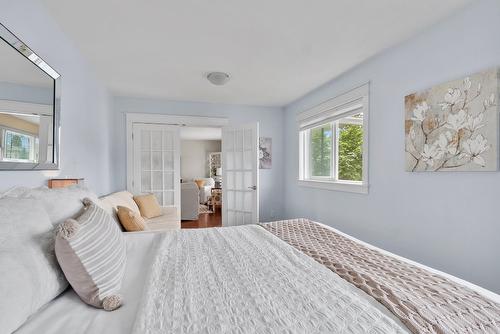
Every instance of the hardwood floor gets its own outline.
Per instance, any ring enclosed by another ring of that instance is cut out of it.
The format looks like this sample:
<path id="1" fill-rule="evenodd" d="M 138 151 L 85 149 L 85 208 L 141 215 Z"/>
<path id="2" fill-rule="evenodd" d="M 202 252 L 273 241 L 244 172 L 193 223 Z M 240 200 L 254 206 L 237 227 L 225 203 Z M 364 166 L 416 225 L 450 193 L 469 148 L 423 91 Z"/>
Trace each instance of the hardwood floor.
<path id="1" fill-rule="evenodd" d="M 198 220 L 185 220 L 181 221 L 181 229 L 192 228 L 201 228 L 214 227 L 218 227 L 222 226 L 222 222 L 221 207 L 217 207 L 214 213 L 206 213 L 200 214 Z"/>

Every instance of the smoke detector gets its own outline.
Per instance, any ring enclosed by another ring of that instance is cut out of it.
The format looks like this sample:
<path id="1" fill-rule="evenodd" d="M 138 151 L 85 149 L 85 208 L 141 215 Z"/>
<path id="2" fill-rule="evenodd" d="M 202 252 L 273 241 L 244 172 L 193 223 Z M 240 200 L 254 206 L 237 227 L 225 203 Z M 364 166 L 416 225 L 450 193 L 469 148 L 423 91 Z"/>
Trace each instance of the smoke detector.
<path id="1" fill-rule="evenodd" d="M 207 80 L 213 84 L 219 86 L 221 86 L 225 84 L 229 81 L 230 77 L 229 74 L 222 72 L 210 72 L 207 76 Z"/>

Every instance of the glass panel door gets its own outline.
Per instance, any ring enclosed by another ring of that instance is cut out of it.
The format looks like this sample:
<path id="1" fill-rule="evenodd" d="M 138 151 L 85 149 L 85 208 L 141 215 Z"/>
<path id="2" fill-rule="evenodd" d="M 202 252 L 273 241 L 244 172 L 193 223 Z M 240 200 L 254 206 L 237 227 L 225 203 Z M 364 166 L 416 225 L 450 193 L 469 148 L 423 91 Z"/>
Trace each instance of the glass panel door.
<path id="1" fill-rule="evenodd" d="M 258 123 L 246 125 L 223 128 L 222 135 L 222 146 L 223 204 L 222 208 L 223 212 L 223 226 L 232 226 L 257 223 L 259 218 L 258 205 Z"/>
<path id="2" fill-rule="evenodd" d="M 157 198 L 161 206 L 176 206 L 180 211 L 180 156 L 179 133 L 178 127 L 174 126 L 155 124 L 148 124 L 134 123 L 133 128 L 134 160 L 134 170 L 133 191 L 135 194 L 142 193 L 153 193 Z"/>

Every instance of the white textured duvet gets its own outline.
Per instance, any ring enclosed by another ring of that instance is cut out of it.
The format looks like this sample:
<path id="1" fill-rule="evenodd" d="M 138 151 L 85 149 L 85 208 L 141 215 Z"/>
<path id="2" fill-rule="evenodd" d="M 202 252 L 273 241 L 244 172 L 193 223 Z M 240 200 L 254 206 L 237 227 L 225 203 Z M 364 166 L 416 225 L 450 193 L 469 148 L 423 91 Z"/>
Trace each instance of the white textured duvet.
<path id="1" fill-rule="evenodd" d="M 225 228 L 193 230 L 164 234 L 147 280 L 134 326 L 134 333 L 336 333 L 398 333 L 407 332 L 403 325 L 383 311 L 361 291 L 345 281 L 328 269 L 257 226 L 243 226 L 235 228 Z"/>

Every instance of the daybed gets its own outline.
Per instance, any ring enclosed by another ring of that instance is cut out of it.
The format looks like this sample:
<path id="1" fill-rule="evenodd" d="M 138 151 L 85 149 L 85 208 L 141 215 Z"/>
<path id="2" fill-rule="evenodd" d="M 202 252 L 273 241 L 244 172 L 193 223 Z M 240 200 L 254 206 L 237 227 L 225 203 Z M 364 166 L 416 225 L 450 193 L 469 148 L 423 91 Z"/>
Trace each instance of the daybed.
<path id="1" fill-rule="evenodd" d="M 139 208 L 133 199 L 133 195 L 127 191 L 120 191 L 101 197 L 98 203 L 109 212 L 118 224 L 118 219 L 116 212 L 118 206 L 124 206 L 135 212 L 140 214 Z M 148 230 L 156 231 L 167 230 L 173 230 L 180 229 L 181 225 L 177 208 L 173 207 L 161 207 L 162 215 L 157 217 L 145 219 Z"/>

